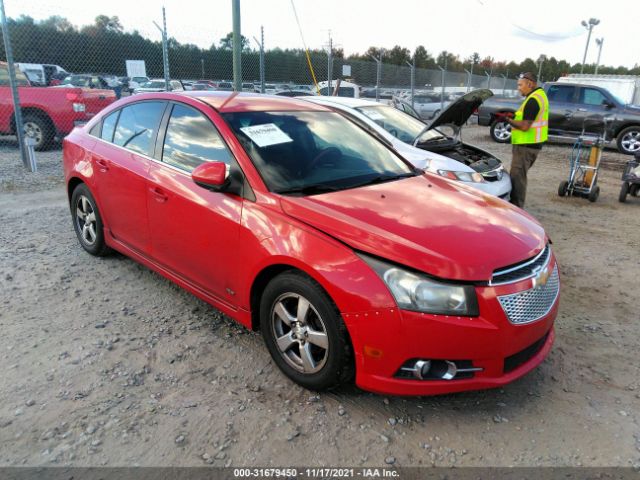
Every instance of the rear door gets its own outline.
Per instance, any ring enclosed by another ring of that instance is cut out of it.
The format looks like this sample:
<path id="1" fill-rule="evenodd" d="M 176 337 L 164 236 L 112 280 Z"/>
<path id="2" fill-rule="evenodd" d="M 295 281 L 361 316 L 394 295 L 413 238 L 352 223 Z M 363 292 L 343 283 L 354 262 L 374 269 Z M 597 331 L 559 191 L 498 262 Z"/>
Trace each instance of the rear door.
<path id="1" fill-rule="evenodd" d="M 159 126 L 162 116 L 167 105 L 166 101 L 146 101 L 130 104 L 103 119 L 101 134 L 92 154 L 92 159 L 99 199 L 108 229 L 113 238 L 140 253 L 148 255 L 151 249 L 147 204 L 148 177 Z"/>
<path id="2" fill-rule="evenodd" d="M 151 165 L 148 207 L 154 258 L 167 268 L 223 301 L 233 304 L 234 279 L 237 268 L 237 250 L 243 199 L 235 194 L 214 192 L 196 185 L 191 178 L 191 173 L 196 166 L 209 161 L 220 161 L 235 169 L 239 167 L 219 132 L 210 119 L 201 111 L 191 106 L 180 103 L 173 103 L 163 122 L 163 135 L 159 140 L 155 158 L 162 161 Z"/>
<path id="3" fill-rule="evenodd" d="M 554 84 L 549 86 L 546 93 L 549 101 L 549 134 L 556 134 L 571 133 L 575 134 L 580 133 L 575 131 L 575 123 L 574 116 L 577 112 L 578 107 L 576 101 L 577 90 L 575 86 L 569 85 Z"/>

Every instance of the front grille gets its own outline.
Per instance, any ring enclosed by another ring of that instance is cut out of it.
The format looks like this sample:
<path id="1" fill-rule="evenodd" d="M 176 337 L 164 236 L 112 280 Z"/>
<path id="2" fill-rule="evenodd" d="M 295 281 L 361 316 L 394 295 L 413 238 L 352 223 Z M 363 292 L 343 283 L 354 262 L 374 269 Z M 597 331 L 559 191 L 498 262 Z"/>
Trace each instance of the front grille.
<path id="1" fill-rule="evenodd" d="M 414 358 L 406 361 L 395 374 L 394 377 L 402 379 L 421 381 L 421 380 L 415 377 L 413 373 L 412 368 L 418 359 Z M 471 360 L 453 360 L 452 362 L 455 364 L 458 370 L 471 369 L 473 365 Z M 463 371 L 457 373 L 453 380 L 474 378 L 474 371 Z M 431 375 L 427 375 L 423 380 L 440 380 L 442 379 Z"/>
<path id="2" fill-rule="evenodd" d="M 494 271 L 490 284 L 491 286 L 512 283 L 529 278 L 534 276 L 546 265 L 550 258 L 551 250 L 549 245 L 547 244 L 541 252 L 532 258 L 520 263 L 499 269 Z"/>
<path id="3" fill-rule="evenodd" d="M 543 337 L 531 345 L 513 355 L 510 356 L 504 359 L 504 367 L 503 369 L 504 373 L 509 373 L 525 363 L 538 353 L 548 338 L 549 332 L 547 332 Z"/>
<path id="4" fill-rule="evenodd" d="M 557 264 L 545 284 L 536 286 L 528 290 L 509 295 L 499 296 L 498 299 L 507 317 L 511 323 L 517 325 L 531 323 L 545 316 L 551 309 L 556 299 L 559 292 L 559 277 Z"/>

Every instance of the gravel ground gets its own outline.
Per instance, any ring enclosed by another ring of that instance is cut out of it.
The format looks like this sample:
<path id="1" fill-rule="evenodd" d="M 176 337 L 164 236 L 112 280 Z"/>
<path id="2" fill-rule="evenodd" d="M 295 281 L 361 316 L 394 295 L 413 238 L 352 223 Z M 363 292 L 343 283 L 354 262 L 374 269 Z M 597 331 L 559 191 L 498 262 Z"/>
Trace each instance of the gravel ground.
<path id="1" fill-rule="evenodd" d="M 4 370 L 0 378 L 0 465 L 147 466 L 231 465 L 236 466 L 418 466 L 536 466 L 640 466 L 640 332 L 637 295 L 640 198 L 619 205 L 620 169 L 627 158 L 608 150 L 606 168 L 600 172 L 601 197 L 595 205 L 581 198 L 558 198 L 557 185 L 567 174 L 568 145 L 548 145 L 531 171 L 527 209 L 543 223 L 553 241 L 562 271 L 563 284 L 556 345 L 541 367 L 503 389 L 435 397 L 400 398 L 377 396 L 351 387 L 321 395 L 300 388 L 281 375 L 271 361 L 259 334 L 248 332 L 217 311 L 151 271 L 118 254 L 100 260 L 84 253 L 75 238 L 65 197 L 60 150 L 39 154 L 39 173 L 25 173 L 13 140 L 0 138 L 0 354 Z M 510 161 L 509 146 L 492 143 L 486 128 L 469 127 L 464 138 Z"/>

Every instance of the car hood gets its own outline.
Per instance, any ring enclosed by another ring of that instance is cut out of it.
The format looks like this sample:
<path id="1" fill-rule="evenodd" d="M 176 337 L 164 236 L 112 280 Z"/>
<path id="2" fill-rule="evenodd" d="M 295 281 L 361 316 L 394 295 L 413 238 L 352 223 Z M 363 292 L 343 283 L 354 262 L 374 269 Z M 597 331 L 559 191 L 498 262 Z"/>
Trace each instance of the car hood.
<path id="1" fill-rule="evenodd" d="M 431 174 L 374 185 L 307 197 L 281 197 L 281 206 L 286 214 L 331 236 L 355 249 L 446 279 L 469 281 L 489 281 L 495 269 L 518 263 L 533 256 L 543 248 L 546 242 L 546 235 L 540 224 L 525 212 L 498 198 L 455 183 Z"/>
<path id="2" fill-rule="evenodd" d="M 429 125 L 430 129 L 445 125 L 451 125 L 458 128 L 462 127 L 469 118 L 482 103 L 493 95 L 490 89 L 480 89 L 469 92 L 447 106 Z"/>

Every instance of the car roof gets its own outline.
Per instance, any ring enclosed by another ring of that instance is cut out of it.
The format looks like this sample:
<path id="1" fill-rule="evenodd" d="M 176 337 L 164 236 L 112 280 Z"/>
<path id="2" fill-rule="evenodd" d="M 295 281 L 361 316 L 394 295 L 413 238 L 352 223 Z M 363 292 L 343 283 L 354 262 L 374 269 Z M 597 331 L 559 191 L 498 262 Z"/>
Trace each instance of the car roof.
<path id="1" fill-rule="evenodd" d="M 145 97 L 140 96 L 139 99 L 150 98 L 177 99 L 187 97 L 196 99 L 206 103 L 221 113 L 234 112 L 265 111 L 329 111 L 325 107 L 294 98 L 245 92 L 197 90 L 199 91 L 171 92 L 160 92 L 156 94 L 146 94 Z"/>
<path id="2" fill-rule="evenodd" d="M 311 101 L 320 104 L 336 104 L 345 106 L 355 108 L 370 106 L 385 106 L 385 104 L 379 103 L 374 101 L 357 98 L 344 97 L 332 96 L 313 96 Z"/>

